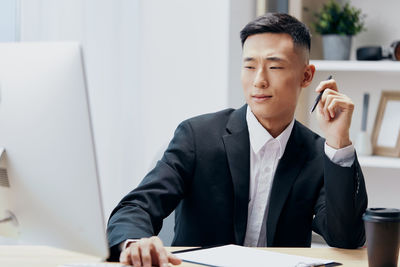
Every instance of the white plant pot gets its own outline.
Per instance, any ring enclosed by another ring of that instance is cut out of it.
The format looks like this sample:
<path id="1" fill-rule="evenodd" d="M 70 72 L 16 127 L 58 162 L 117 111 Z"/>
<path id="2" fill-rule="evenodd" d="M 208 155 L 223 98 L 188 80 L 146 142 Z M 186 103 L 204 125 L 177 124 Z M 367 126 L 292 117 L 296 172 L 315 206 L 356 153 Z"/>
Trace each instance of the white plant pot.
<path id="1" fill-rule="evenodd" d="M 351 48 L 352 36 L 350 35 L 325 34 L 327 35 L 322 35 L 323 45 L 323 49 L 324 59 L 327 60 L 349 60 L 350 58 L 350 50 Z"/>

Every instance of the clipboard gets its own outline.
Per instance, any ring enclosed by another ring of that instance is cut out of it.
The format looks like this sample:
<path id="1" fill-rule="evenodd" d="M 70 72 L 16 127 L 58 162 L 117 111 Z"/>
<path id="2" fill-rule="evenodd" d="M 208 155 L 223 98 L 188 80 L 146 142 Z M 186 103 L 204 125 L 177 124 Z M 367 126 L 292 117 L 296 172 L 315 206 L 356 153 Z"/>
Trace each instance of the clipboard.
<path id="1" fill-rule="evenodd" d="M 172 252 L 174 254 L 179 257 L 182 261 L 199 265 L 213 267 L 228 267 L 245 266 L 254 267 L 270 265 L 272 264 L 277 267 L 281 266 L 284 267 L 320 267 L 327 266 L 325 267 L 341 266 L 342 264 L 334 261 L 323 259 L 314 258 L 292 255 L 278 252 L 274 252 L 252 248 L 234 245 L 215 245 L 211 246 L 207 246 L 180 250 Z M 244 257 L 246 262 L 244 264 Z M 247 257 L 248 258 L 250 262 L 247 261 Z"/>

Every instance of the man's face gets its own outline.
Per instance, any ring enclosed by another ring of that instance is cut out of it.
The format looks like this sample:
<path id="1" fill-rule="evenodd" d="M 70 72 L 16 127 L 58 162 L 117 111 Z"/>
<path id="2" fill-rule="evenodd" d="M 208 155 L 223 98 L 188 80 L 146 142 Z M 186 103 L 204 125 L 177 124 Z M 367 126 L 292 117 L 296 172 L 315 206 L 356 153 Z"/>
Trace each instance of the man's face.
<path id="1" fill-rule="evenodd" d="M 265 121 L 269 123 L 280 122 L 285 122 L 289 123 L 293 117 L 301 88 L 307 86 L 310 82 L 304 82 L 307 77 L 310 73 L 307 73 L 307 52 L 305 48 L 295 47 L 292 38 L 287 34 L 263 33 L 249 36 L 246 40 L 243 47 L 243 63 L 241 75 L 241 79 L 246 101 L 254 114 L 260 122 Z"/>

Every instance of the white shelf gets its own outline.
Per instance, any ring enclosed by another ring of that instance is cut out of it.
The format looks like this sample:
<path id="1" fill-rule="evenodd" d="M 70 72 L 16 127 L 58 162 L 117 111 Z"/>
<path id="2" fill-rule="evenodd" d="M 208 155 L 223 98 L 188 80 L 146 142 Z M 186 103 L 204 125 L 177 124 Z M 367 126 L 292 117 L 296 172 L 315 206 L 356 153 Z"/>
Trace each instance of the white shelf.
<path id="1" fill-rule="evenodd" d="M 311 60 L 310 63 L 315 65 L 317 71 L 360 71 L 383 72 L 400 72 L 400 62 L 386 60 L 382 61 L 339 61 L 317 60 Z"/>
<path id="2" fill-rule="evenodd" d="M 373 156 L 359 156 L 358 158 L 359 162 L 362 167 L 380 168 L 384 168 L 399 169 L 400 171 L 400 158 L 391 157 Z"/>

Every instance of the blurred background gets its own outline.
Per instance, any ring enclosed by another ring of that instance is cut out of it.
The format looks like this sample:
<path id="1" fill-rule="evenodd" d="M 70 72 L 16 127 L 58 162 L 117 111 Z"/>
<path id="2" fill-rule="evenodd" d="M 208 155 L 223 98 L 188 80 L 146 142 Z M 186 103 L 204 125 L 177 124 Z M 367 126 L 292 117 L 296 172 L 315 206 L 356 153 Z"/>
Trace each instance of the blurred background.
<path id="1" fill-rule="evenodd" d="M 248 21 L 266 12 L 289 12 L 310 26 L 315 11 L 328 1 L 312 0 L 266 0 L 90 0 L 0 0 L 0 42 L 53 41 L 79 41 L 83 47 L 98 157 L 101 183 L 106 219 L 121 198 L 136 186 L 161 156 L 179 122 L 193 116 L 230 107 L 237 108 L 245 103 L 240 82 L 241 52 L 239 32 Z M 393 40 L 400 39 L 399 16 L 400 0 L 352 0 L 351 4 L 360 9 L 366 15 L 365 22 L 366 30 L 354 36 L 350 59 L 354 60 L 356 47 L 367 45 L 389 45 Z M 312 59 L 322 59 L 321 37 L 313 31 Z M 389 80 L 391 84 L 384 86 L 400 90 L 398 75 L 390 71 L 379 78 Z M 371 133 L 379 96 L 371 105 L 371 112 L 368 129 Z M 361 112 L 356 110 L 352 135 L 356 133 L 360 123 Z M 299 107 L 308 110 L 310 106 L 308 98 L 313 99 L 314 95 L 302 97 Z M 309 118 L 304 110 L 299 110 L 298 119 L 310 126 Z M 349 94 L 356 98 L 356 103 L 361 103 L 362 95 L 361 91 Z M 399 198 L 387 200 L 392 204 Z M 337 75 L 346 75 L 340 69 Z M 398 175 L 398 168 L 390 165 L 394 169 Z M 168 243 L 168 234 L 164 239 Z"/>

